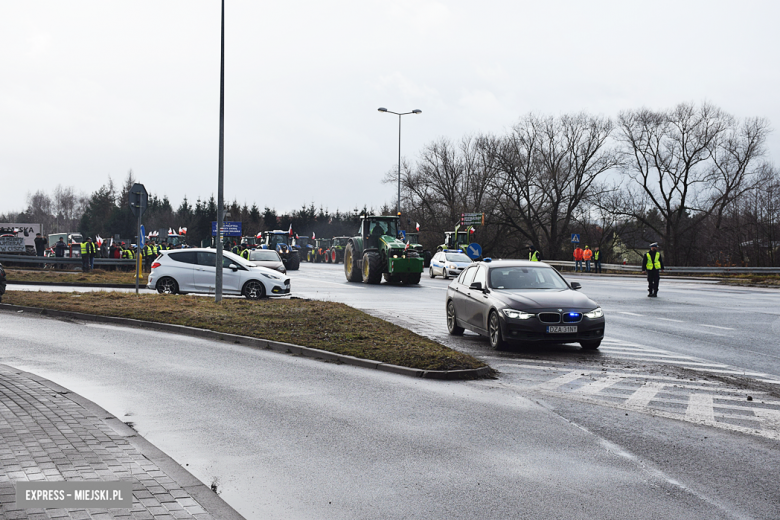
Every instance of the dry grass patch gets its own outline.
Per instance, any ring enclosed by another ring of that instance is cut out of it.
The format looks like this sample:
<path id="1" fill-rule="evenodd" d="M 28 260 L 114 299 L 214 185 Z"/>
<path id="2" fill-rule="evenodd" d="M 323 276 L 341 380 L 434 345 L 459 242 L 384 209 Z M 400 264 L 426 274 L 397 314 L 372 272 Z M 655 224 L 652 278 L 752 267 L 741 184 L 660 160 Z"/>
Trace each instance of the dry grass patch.
<path id="1" fill-rule="evenodd" d="M 135 275 L 134 271 L 110 271 L 98 269 L 85 273 L 77 271 L 39 270 L 17 269 L 6 269 L 7 277 L 8 281 L 29 282 L 43 282 L 77 284 L 97 283 L 102 284 L 135 284 Z M 140 283 L 145 286 L 148 274 L 143 273 Z"/>
<path id="2" fill-rule="evenodd" d="M 431 370 L 457 370 L 484 367 L 485 363 L 400 327 L 340 303 L 295 299 L 249 301 L 244 299 L 228 298 L 217 304 L 210 298 L 192 296 L 144 294 L 140 295 L 112 292 L 65 293 L 10 291 L 3 297 L 3 303 L 183 325 L 289 343 L 412 368 Z"/>

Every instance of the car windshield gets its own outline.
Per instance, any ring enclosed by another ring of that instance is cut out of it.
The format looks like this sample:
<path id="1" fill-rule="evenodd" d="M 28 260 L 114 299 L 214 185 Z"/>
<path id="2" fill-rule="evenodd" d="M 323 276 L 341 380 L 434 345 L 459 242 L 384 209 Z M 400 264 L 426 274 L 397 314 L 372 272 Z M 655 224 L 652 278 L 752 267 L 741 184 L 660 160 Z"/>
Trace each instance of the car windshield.
<path id="1" fill-rule="evenodd" d="M 227 251 L 223 251 L 223 267 L 228 267 L 230 263 L 234 263 L 246 267 L 250 265 L 250 262 L 243 258 L 231 252 Z"/>
<path id="2" fill-rule="evenodd" d="M 452 262 L 466 262 L 470 263 L 471 259 L 466 255 L 462 253 L 446 253 L 446 260 Z"/>
<path id="3" fill-rule="evenodd" d="M 287 244 L 287 240 L 286 235 L 282 234 L 272 234 L 268 236 L 268 246 L 274 247 L 279 244 Z"/>
<path id="4" fill-rule="evenodd" d="M 516 266 L 514 267 L 496 267 L 490 269 L 490 287 L 496 289 L 518 290 L 555 289 L 566 289 L 569 287 L 562 278 L 552 268 L 546 267 L 524 267 Z"/>
<path id="5" fill-rule="evenodd" d="M 273 250 L 265 250 L 259 249 L 250 252 L 249 259 L 251 261 L 270 261 L 281 262 L 280 258 L 277 252 Z"/>

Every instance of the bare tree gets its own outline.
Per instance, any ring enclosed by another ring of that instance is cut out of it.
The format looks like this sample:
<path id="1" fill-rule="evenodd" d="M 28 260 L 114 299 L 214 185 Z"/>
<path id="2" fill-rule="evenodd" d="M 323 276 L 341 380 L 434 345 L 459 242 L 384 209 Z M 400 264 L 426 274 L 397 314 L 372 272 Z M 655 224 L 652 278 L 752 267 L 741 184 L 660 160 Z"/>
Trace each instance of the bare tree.
<path id="1" fill-rule="evenodd" d="M 506 224 L 526 239 L 530 245 L 542 249 L 550 259 L 562 254 L 564 242 L 568 240 L 572 224 L 585 199 L 593 190 L 598 177 L 618 164 L 615 152 L 606 146 L 613 127 L 611 120 L 581 113 L 556 117 L 542 117 L 530 114 L 513 127 L 513 132 L 506 138 L 495 140 L 490 144 L 498 170 L 493 179 L 500 213 Z"/>
<path id="2" fill-rule="evenodd" d="M 753 167 L 755 160 L 763 154 L 763 145 L 768 129 L 765 121 L 755 118 L 738 127 L 733 118 L 716 107 L 705 103 L 698 107 L 692 104 L 681 104 L 669 111 L 654 111 L 643 109 L 621 113 L 618 120 L 624 173 L 632 182 L 627 189 L 627 203 L 621 212 L 636 219 L 656 232 L 663 239 L 667 262 L 673 265 L 690 258 L 691 236 L 704 219 L 716 211 L 720 216 L 730 202 L 745 188 L 747 180 L 754 172 Z M 661 214 L 660 222 L 647 218 L 652 209 Z"/>

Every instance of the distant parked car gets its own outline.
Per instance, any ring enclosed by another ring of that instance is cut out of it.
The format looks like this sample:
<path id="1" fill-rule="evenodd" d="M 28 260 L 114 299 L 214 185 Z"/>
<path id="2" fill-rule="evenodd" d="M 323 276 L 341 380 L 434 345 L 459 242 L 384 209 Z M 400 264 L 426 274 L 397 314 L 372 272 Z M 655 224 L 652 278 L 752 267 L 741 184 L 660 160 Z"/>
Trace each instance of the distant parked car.
<path id="1" fill-rule="evenodd" d="M 460 250 L 444 250 L 437 253 L 432 257 L 429 269 L 429 274 L 432 279 L 437 275 L 447 279 L 451 276 L 456 277 L 467 267 L 472 264 L 472 259 L 470 258 Z"/>
<path id="2" fill-rule="evenodd" d="M 163 250 L 152 264 L 147 287 L 160 293 L 174 294 L 179 293 L 214 293 L 216 274 L 216 250 L 208 248 L 192 248 L 177 250 Z M 230 252 L 223 251 L 223 295 L 242 295 L 249 299 L 257 299 L 270 296 L 282 296 L 290 293 L 290 279 L 278 271 L 259 266 Z"/>
<path id="3" fill-rule="evenodd" d="M 283 262 L 279 254 L 275 250 L 265 249 L 254 249 L 249 254 L 249 261 L 256 265 L 276 270 L 283 274 L 287 272 Z"/>
<path id="4" fill-rule="evenodd" d="M 538 343 L 579 343 L 583 349 L 598 349 L 604 336 L 605 320 L 603 312 L 596 302 L 576 291 L 582 287 L 576 282 L 568 283 L 556 270 L 544 263 L 523 260 L 487 261 L 474 263 L 449 285 L 446 298 L 446 313 L 447 327 L 450 334 L 461 335 L 465 328 L 488 337 L 493 348 L 501 349 L 507 341 Z"/>

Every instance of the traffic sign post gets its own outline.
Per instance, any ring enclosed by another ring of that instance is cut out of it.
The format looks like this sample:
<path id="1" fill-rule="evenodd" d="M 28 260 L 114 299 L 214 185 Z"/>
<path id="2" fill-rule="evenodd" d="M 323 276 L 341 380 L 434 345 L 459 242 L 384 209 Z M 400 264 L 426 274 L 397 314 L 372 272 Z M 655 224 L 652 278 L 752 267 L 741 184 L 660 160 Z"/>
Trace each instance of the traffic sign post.
<path id="1" fill-rule="evenodd" d="M 138 236 L 136 256 L 136 281 L 135 286 L 136 294 L 139 294 L 139 280 L 141 276 L 141 251 L 143 239 L 142 238 L 142 229 L 141 218 L 147 207 L 148 203 L 148 194 L 143 184 L 136 183 L 131 187 L 129 195 L 129 205 L 134 215 L 138 217 Z"/>

